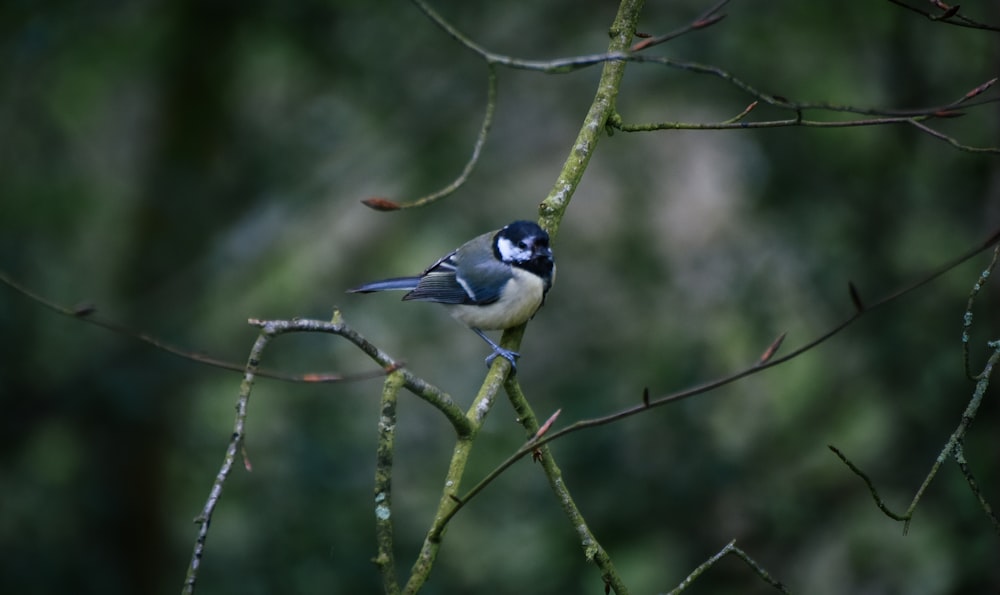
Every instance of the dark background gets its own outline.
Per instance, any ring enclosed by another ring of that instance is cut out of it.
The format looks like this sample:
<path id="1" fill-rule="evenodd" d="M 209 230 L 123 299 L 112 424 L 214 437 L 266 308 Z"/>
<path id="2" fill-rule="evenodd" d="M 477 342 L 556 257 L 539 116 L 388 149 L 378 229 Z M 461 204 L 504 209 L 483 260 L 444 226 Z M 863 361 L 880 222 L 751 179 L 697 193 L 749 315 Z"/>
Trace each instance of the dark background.
<path id="1" fill-rule="evenodd" d="M 244 362 L 255 335 L 246 318 L 328 317 L 337 304 L 353 327 L 466 405 L 484 373 L 482 342 L 433 306 L 343 293 L 358 282 L 416 272 L 469 237 L 519 218 L 531 218 L 557 176 L 593 95 L 599 67 L 561 76 L 500 69 L 497 118 L 479 166 L 459 193 L 426 209 L 379 214 L 358 203 L 370 195 L 407 200 L 450 183 L 466 161 L 485 108 L 486 68 L 406 2 L 12 2 L 0 6 L 0 269 L 57 303 L 95 303 L 101 314 L 171 343 L 236 362 Z M 559 279 L 521 345 L 520 381 L 541 418 L 561 407 L 560 425 L 634 405 L 645 388 L 664 394 L 743 368 L 786 330 L 785 352 L 817 336 L 852 313 L 847 281 L 873 301 L 981 241 L 998 225 L 997 156 L 962 152 L 907 125 L 842 129 L 618 133 L 601 141 L 556 239 Z M 877 510 L 863 483 L 826 449 L 834 443 L 872 476 L 891 508 L 904 510 L 965 409 L 973 388 L 962 372 L 960 333 L 967 295 L 989 258 L 985 254 L 786 365 L 698 398 L 559 440 L 552 447 L 579 506 L 635 594 L 666 591 L 732 538 L 796 593 L 982 593 L 999 588 L 997 536 L 953 463 L 947 463 L 922 500 L 908 534 Z M 55 313 L 0 287 L 0 591 L 7 593 L 175 593 L 182 584 L 202 506 L 229 439 L 240 376 L 193 363 Z M 251 397 L 247 445 L 255 471 L 231 476 L 211 528 L 199 589 L 214 594 L 377 592 L 372 487 L 379 381 L 318 387 L 261 380 Z M 732 2 L 725 22 L 649 52 L 722 66 L 760 89 L 797 100 L 902 108 L 944 105 L 997 74 L 998 33 L 935 24 L 890 2 Z M 603 588 L 535 465 L 522 461 L 454 518 L 425 593 L 601 593 Z M 542 3 L 433 3 L 448 19 L 491 51 L 538 59 L 602 52 L 615 3 L 558 1 Z M 400 573 L 409 569 L 438 500 L 454 433 L 431 406 L 402 395 L 393 511 Z M 718 79 L 634 63 L 627 71 L 618 105 L 625 121 L 721 121 L 738 113 L 753 99 Z M 294 336 L 272 343 L 264 364 L 288 372 L 372 370 L 355 348 L 331 336 Z M 989 392 L 964 448 L 988 500 L 998 505 L 996 394 Z M 479 438 L 468 472 L 469 487 L 523 442 L 509 405 L 500 401 Z M 933 126 L 973 146 L 998 146 L 997 108 L 991 104 Z M 691 588 L 697 593 L 768 591 L 738 559 L 727 558 Z M 648 2 L 639 28 L 658 35 L 684 24 L 709 6 L 704 2 Z M 997 289 L 989 284 L 977 303 L 971 345 L 977 370 L 997 329 Z M 1000 21 L 993 3 L 971 1 L 961 11 L 985 21 Z M 750 119 L 790 117 L 761 107 Z"/>

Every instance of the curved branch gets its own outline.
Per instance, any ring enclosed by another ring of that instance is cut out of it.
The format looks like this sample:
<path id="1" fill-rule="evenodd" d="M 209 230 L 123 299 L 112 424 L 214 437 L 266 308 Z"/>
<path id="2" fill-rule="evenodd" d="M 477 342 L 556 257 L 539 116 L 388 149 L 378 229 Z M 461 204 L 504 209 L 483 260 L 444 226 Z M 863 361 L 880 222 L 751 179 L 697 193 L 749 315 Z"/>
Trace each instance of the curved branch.
<path id="1" fill-rule="evenodd" d="M 340 311 L 335 309 L 331 321 L 304 319 L 282 320 L 264 320 L 250 319 L 248 323 L 276 334 L 300 332 L 318 332 L 338 335 L 346 339 L 387 370 L 400 373 L 403 379 L 403 386 L 416 395 L 442 412 L 452 425 L 459 436 L 466 436 L 473 432 L 472 423 L 455 403 L 449 395 L 403 367 L 401 362 L 397 362 L 355 330 L 346 324 Z"/>
<path id="2" fill-rule="evenodd" d="M 640 51 L 672 40 L 694 31 L 704 29 L 718 23 L 726 17 L 726 14 L 719 14 L 719 11 L 731 0 L 722 0 L 690 23 L 679 29 L 663 35 L 649 37 L 633 45 L 630 50 L 634 52 Z"/>
<path id="3" fill-rule="evenodd" d="M 28 289 L 0 270 L 0 282 L 33 301 L 59 314 L 88 323 L 131 339 L 138 341 L 175 356 L 198 363 L 230 371 L 245 372 L 245 366 L 236 363 L 207 356 L 201 352 L 188 350 L 175 346 L 144 332 L 134 330 L 114 321 L 96 315 L 97 307 L 91 304 L 82 304 L 71 307 L 63 306 Z M 402 366 L 402 362 L 385 363 L 383 369 L 364 373 L 346 374 L 319 372 L 299 374 L 288 374 L 271 370 L 255 370 L 255 376 L 290 382 L 325 383 L 366 380 L 383 376 Z M 388 358 L 383 361 L 389 362 Z"/>
<path id="4" fill-rule="evenodd" d="M 895 513 L 887 507 L 870 478 L 838 449 L 831 445 L 829 447 L 849 468 L 865 482 L 879 509 L 891 519 L 904 522 L 903 534 L 906 534 L 920 500 L 932 481 L 936 476 L 942 464 L 949 458 L 954 458 L 959 464 L 973 492 L 977 497 L 986 514 L 993 524 L 995 530 L 1000 534 L 1000 525 L 991 508 L 982 496 L 974 479 L 968 470 L 961 446 L 966 433 L 976 415 L 990 381 L 993 369 L 1000 361 L 1000 342 L 991 342 L 990 347 L 994 350 L 983 371 L 979 376 L 974 392 L 957 427 L 949 437 L 911 501 L 904 513 Z"/>
<path id="5" fill-rule="evenodd" d="M 495 111 L 497 99 L 497 84 L 495 67 L 492 63 L 488 63 L 488 87 L 486 109 L 485 114 L 470 157 L 459 176 L 448 185 L 439 190 L 409 202 L 401 203 L 383 198 L 371 198 L 361 201 L 367 206 L 376 210 L 391 211 L 424 206 L 450 195 L 460 188 L 467 181 L 479 159 L 483 147 L 491 127 Z"/>

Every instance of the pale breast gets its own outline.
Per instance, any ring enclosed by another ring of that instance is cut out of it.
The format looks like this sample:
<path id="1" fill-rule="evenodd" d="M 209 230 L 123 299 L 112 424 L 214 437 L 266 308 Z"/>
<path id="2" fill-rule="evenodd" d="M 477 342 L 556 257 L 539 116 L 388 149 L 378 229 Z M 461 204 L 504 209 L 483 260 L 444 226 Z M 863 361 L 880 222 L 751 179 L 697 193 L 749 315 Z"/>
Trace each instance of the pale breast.
<path id="1" fill-rule="evenodd" d="M 512 269 L 513 277 L 504 288 L 498 301 L 484 306 L 454 305 L 448 306 L 450 314 L 465 325 L 483 330 L 499 330 L 517 326 L 527 321 L 540 308 L 544 295 L 544 283 L 540 277 L 517 268 Z"/>

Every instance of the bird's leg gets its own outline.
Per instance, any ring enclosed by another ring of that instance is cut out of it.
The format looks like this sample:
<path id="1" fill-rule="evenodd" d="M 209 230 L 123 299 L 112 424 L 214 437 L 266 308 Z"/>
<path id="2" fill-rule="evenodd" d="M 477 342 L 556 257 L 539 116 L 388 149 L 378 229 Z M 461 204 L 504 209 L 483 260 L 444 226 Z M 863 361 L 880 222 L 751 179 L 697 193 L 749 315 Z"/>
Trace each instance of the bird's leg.
<path id="1" fill-rule="evenodd" d="M 521 354 L 507 349 L 502 348 L 479 329 L 470 327 L 472 331 L 478 335 L 492 347 L 493 351 L 485 360 L 487 367 L 490 367 L 493 361 L 499 356 L 505 358 L 510 362 L 512 369 L 516 371 L 516 360 Z"/>

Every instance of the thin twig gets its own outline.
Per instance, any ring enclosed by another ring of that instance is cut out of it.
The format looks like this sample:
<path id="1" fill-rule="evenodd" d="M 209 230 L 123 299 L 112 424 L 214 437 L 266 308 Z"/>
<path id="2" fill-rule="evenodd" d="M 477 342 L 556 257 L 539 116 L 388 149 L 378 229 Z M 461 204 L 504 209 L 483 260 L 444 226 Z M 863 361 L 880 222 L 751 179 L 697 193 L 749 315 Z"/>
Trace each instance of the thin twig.
<path id="1" fill-rule="evenodd" d="M 981 491 L 964 456 L 963 447 L 963 442 L 959 441 L 954 450 L 953 455 L 973 494 L 976 498 L 984 512 L 991 522 L 996 533 L 1000 536 L 1000 521 L 987 501 Z"/>
<path id="2" fill-rule="evenodd" d="M 193 595 L 195 588 L 213 513 L 222 495 L 223 486 L 231 471 L 245 439 L 245 425 L 250 394 L 264 349 L 274 334 L 266 329 L 262 329 L 250 352 L 238 394 L 233 432 L 225 452 L 223 461 L 210 490 L 209 494 L 201 513 L 195 520 L 199 527 L 182 590 L 182 595 Z"/>
<path id="3" fill-rule="evenodd" d="M 957 100 L 938 106 L 905 110 L 868 108 L 824 102 L 794 102 L 780 96 L 763 92 L 722 68 L 660 56 L 650 56 L 638 53 L 634 50 L 647 48 L 655 38 L 645 39 L 629 50 L 628 46 L 612 49 L 605 53 L 544 60 L 521 59 L 493 52 L 474 42 L 447 21 L 422 0 L 413 0 L 414 4 L 439 27 L 470 51 L 476 54 L 489 64 L 545 73 L 565 73 L 603 63 L 628 62 L 651 63 L 696 73 L 712 75 L 722 79 L 753 96 L 759 101 L 778 108 L 795 112 L 796 118 L 761 122 L 742 122 L 742 115 L 733 120 L 715 124 L 686 124 L 674 122 L 655 124 L 622 124 L 620 117 L 610 114 L 603 121 L 626 131 L 645 131 L 669 129 L 691 129 L 710 130 L 764 128 L 796 126 L 828 127 L 833 128 L 909 123 L 963 151 L 979 153 L 1000 153 L 1000 149 L 991 147 L 976 147 L 961 143 L 955 139 L 921 124 L 922 119 L 952 117 L 960 114 L 952 109 L 960 104 L 969 108 L 1000 101 L 998 97 L 974 101 L 970 99 L 983 93 L 994 84 L 995 79 L 980 85 Z M 842 122 L 826 122 L 804 119 L 801 114 L 807 110 L 849 113 L 876 117 Z M 714 24 L 720 19 L 710 17 L 699 28 L 697 20 L 665 38 Z M 399 208 L 394 202 L 377 199 L 370 206 L 391 208 Z M 708 13 L 718 10 L 725 3 L 720 3 Z"/>
<path id="4" fill-rule="evenodd" d="M 780 592 L 788 594 L 790 592 L 785 585 L 775 579 L 760 565 L 743 550 L 735 546 L 735 540 L 730 542 L 723 548 L 700 565 L 685 578 L 677 587 L 670 591 L 667 595 L 677 595 L 685 591 L 697 579 L 724 557 L 731 554 L 736 556 L 749 566 L 762 580 Z"/>
<path id="5" fill-rule="evenodd" d="M 969 351 L 970 336 L 969 332 L 973 321 L 973 314 L 972 310 L 976 298 L 1000 260 L 1000 246 L 997 246 L 994 250 L 992 259 L 986 268 L 980 274 L 979 278 L 972 288 L 968 297 L 966 310 L 963 316 L 962 332 L 961 336 L 963 363 L 966 376 L 970 381 L 976 379 L 971 370 L 971 365 Z"/>
<path id="6" fill-rule="evenodd" d="M 718 13 L 730 0 L 722 0 L 690 23 L 672 32 L 659 36 L 650 37 L 636 43 L 630 48 L 630 51 L 637 52 L 672 40 L 694 31 L 704 29 L 713 25 L 723 20 L 727 15 Z"/>
<path id="7" fill-rule="evenodd" d="M 849 459 L 836 447 L 828 444 L 828 448 L 853 472 L 861 478 L 868 488 L 874 501 L 879 509 L 887 516 L 898 521 L 907 521 L 910 517 L 907 513 L 900 514 L 893 512 L 882 499 L 872 481 L 866 474 Z"/>
<path id="8" fill-rule="evenodd" d="M 910 5 L 900 0 L 887 0 L 891 3 L 916 13 L 924 16 L 930 20 L 944 23 L 961 27 L 994 31 L 1000 31 L 1000 27 L 975 21 L 958 13 L 958 5 L 948 6 L 940 2 L 934 2 L 935 5 L 942 9 L 942 14 L 934 14 L 919 8 Z"/>
<path id="9" fill-rule="evenodd" d="M 491 63 L 487 63 L 488 77 L 488 89 L 485 114 L 470 157 L 459 176 L 444 188 L 409 202 L 402 203 L 382 198 L 375 198 L 362 201 L 362 203 L 374 209 L 387 211 L 421 207 L 434 202 L 450 195 L 460 188 L 467 181 L 479 159 L 487 137 L 491 128 L 497 101 L 497 84 L 495 66 Z"/>
<path id="10" fill-rule="evenodd" d="M 1000 148 L 988 147 L 975 147 L 961 143 L 956 139 L 933 129 L 915 119 L 910 119 L 909 123 L 924 132 L 934 137 L 944 141 L 956 148 L 963 151 L 975 153 L 984 153 L 995 154 L 1000 153 Z"/>
<path id="11" fill-rule="evenodd" d="M 613 127 L 624 132 L 646 132 L 664 130 L 743 130 L 794 127 L 833 128 L 851 128 L 871 126 L 899 124 L 909 124 L 932 136 L 948 143 L 957 149 L 968 152 L 977 153 L 1000 154 L 1000 147 L 976 147 L 962 143 L 953 137 L 946 135 L 927 126 L 922 121 L 936 117 L 932 115 L 913 117 L 888 117 L 866 118 L 836 121 L 809 120 L 800 118 L 747 122 L 740 121 L 746 115 L 746 111 L 732 119 L 715 123 L 665 122 L 636 124 L 614 123 Z"/>
<path id="12" fill-rule="evenodd" d="M 915 494 L 906 510 L 902 513 L 895 513 L 886 506 L 873 483 L 864 472 L 854 464 L 840 451 L 833 446 L 829 447 L 847 466 L 865 482 L 879 509 L 890 518 L 904 523 L 903 533 L 906 534 L 920 500 L 937 474 L 941 466 L 950 457 L 954 457 L 961 467 L 965 462 L 960 446 L 968 429 L 975 417 L 989 384 L 993 370 L 1000 359 L 1000 341 L 995 341 L 988 344 L 993 351 L 986 364 L 982 373 L 977 376 L 976 387 L 957 427 L 949 437 Z M 978 492 L 978 486 L 968 472 L 966 478 L 994 526 L 1000 533 L 1000 528 L 989 506 Z"/>
<path id="13" fill-rule="evenodd" d="M 460 436 L 469 434 L 472 430 L 472 425 L 465 415 L 448 394 L 442 391 L 408 370 L 356 331 L 346 323 L 340 310 L 335 309 L 331 321 L 310 319 L 274 320 L 265 320 L 249 319 L 249 324 L 263 328 L 270 328 L 277 334 L 300 332 L 315 332 L 333 334 L 343 337 L 356 346 L 385 369 L 391 371 L 399 371 L 403 377 L 404 385 L 407 389 L 442 412 Z"/>
<path id="14" fill-rule="evenodd" d="M 177 347 L 146 333 L 134 330 L 116 322 L 100 317 L 95 306 L 87 304 L 70 307 L 63 306 L 28 289 L 0 270 L 0 282 L 33 301 L 55 312 L 73 319 L 85 322 L 134 340 L 145 343 L 157 349 L 186 360 L 226 370 L 241 372 L 245 371 L 245 367 L 236 363 L 210 357 L 200 352 L 187 350 Z M 324 383 L 368 380 L 373 378 L 382 377 L 397 367 L 402 366 L 402 362 L 396 362 L 380 370 L 355 374 L 319 373 L 288 374 L 271 370 L 257 370 L 255 376 L 291 382 Z"/>
<path id="15" fill-rule="evenodd" d="M 588 526 L 584 517 L 577 506 L 562 476 L 562 472 L 547 446 L 537 449 L 537 459 L 540 463 L 556 499 L 577 535 L 586 559 L 594 563 L 600 571 L 605 585 L 609 586 L 619 595 L 628 594 L 628 589 L 609 556 Z M 510 402 L 518 417 L 519 422 L 533 441 L 545 433 L 515 377 L 508 377 L 504 386 Z M 553 415 L 544 425 L 548 425 L 555 419 Z"/>

